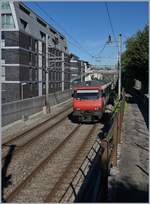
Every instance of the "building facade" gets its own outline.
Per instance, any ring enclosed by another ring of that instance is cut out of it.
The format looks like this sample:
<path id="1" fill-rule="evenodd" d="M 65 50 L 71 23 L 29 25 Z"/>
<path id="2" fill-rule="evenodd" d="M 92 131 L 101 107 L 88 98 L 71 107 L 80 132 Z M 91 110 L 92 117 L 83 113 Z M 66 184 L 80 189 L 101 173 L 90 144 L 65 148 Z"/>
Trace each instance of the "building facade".
<path id="1" fill-rule="evenodd" d="M 80 60 L 79 57 L 75 56 L 77 55 L 71 54 L 72 58 L 71 56 L 70 63 L 70 73 L 71 83 L 72 85 L 85 81 L 85 79 L 86 73 L 90 66 L 88 62 L 86 61 Z"/>
<path id="2" fill-rule="evenodd" d="M 77 55 L 71 54 L 70 65 L 70 76 L 72 84 L 75 84 L 81 81 L 81 63 L 79 59 L 79 57 L 75 56 Z"/>
<path id="3" fill-rule="evenodd" d="M 46 91 L 46 86 L 48 83 L 48 93 L 61 90 L 63 91 L 70 88 L 70 70 L 69 53 L 66 38 L 53 27 L 46 22 L 23 3 L 21 2 L 16 2 L 12 0 L 3 0 L 0 2 L 1 10 L 1 26 L 2 30 L 1 34 L 2 72 L 2 103 L 38 96 L 45 95 Z"/>

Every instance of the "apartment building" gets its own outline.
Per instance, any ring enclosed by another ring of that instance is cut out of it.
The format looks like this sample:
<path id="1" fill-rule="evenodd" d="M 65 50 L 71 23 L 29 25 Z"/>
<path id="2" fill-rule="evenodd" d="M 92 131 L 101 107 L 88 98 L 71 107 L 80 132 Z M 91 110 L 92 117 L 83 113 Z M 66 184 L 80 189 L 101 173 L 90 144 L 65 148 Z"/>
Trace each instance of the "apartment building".
<path id="1" fill-rule="evenodd" d="M 2 31 L 1 36 L 2 66 L 2 103 L 38 96 L 45 95 L 46 91 L 46 80 L 48 80 L 48 87 L 49 93 L 56 91 L 68 89 L 70 88 L 70 74 L 69 53 L 65 36 L 60 33 L 34 12 L 25 5 L 24 3 L 11 0 L 3 0 L 0 2 L 1 10 L 1 25 Z M 46 73 L 48 73 L 48 78 L 46 77 Z"/>
<path id="2" fill-rule="evenodd" d="M 75 56 L 77 55 L 71 54 L 70 65 L 70 75 L 71 83 L 72 85 L 85 81 L 85 78 L 87 70 L 90 68 L 90 64 L 86 61 L 80 60 L 79 57 Z"/>
<path id="3" fill-rule="evenodd" d="M 75 56 L 77 55 L 71 54 L 70 65 L 70 77 L 72 84 L 73 84 L 77 83 L 81 81 L 81 64 L 79 58 L 80 57 Z"/>

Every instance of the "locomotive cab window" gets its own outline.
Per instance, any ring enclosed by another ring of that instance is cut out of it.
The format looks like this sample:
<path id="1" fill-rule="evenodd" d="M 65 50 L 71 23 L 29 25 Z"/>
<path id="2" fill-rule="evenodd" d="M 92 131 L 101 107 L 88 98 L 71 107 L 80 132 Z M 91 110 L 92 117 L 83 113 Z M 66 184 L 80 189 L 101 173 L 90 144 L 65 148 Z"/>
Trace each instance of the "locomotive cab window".
<path id="1" fill-rule="evenodd" d="M 101 92 L 98 90 L 77 90 L 74 94 L 74 98 L 81 100 L 94 100 L 99 99 L 100 95 L 101 97 Z"/>

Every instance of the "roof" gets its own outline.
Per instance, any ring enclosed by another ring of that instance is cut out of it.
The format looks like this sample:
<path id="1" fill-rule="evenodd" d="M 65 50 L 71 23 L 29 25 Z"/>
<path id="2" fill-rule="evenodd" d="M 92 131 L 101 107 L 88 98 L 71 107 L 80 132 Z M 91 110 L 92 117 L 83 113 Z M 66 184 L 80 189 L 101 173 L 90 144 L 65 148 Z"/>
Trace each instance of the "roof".
<path id="1" fill-rule="evenodd" d="M 80 89 L 84 90 L 83 89 L 89 90 L 90 88 L 90 90 L 95 89 L 103 90 L 104 89 L 110 85 L 112 83 L 105 83 L 107 82 L 100 80 L 102 81 L 98 80 L 90 80 L 92 81 L 87 81 L 79 83 L 79 84 L 74 86 L 74 90 Z"/>
<path id="2" fill-rule="evenodd" d="M 45 43 L 46 38 L 42 39 L 42 33 L 46 36 L 45 34 L 49 35 L 48 36 L 48 44 L 50 47 L 54 47 L 56 46 L 56 48 L 66 53 L 70 52 L 68 50 L 66 37 L 47 22 L 32 10 L 22 2 L 20 0 L 19 2 L 15 1 L 14 3 L 15 13 L 18 25 L 20 31 L 27 33 L 29 35 L 30 35 L 36 39 L 40 40 L 44 40 Z M 27 24 L 25 28 L 22 25 L 21 20 L 26 22 Z M 55 38 L 57 38 L 59 43 L 56 45 L 55 46 L 54 40 L 55 42 Z M 25 10 L 25 11 L 23 10 L 24 8 Z M 28 11 L 29 13 L 29 14 L 27 13 Z"/>
<path id="3" fill-rule="evenodd" d="M 54 27 L 45 20 L 34 11 L 23 2 L 19 1 L 21 2 L 16 2 L 21 5 L 31 12 L 31 13 L 35 13 L 33 14 L 40 19 L 50 28 L 51 28 L 57 33 L 63 37 L 66 38 L 65 36 Z"/>
<path id="4" fill-rule="evenodd" d="M 88 81 L 81 82 L 77 85 L 82 86 L 97 86 L 106 84 L 109 83 L 104 80 L 90 80 Z"/>
<path id="5" fill-rule="evenodd" d="M 77 86 L 73 88 L 75 89 L 73 90 L 93 90 L 97 89 L 102 90 L 102 86 Z"/>

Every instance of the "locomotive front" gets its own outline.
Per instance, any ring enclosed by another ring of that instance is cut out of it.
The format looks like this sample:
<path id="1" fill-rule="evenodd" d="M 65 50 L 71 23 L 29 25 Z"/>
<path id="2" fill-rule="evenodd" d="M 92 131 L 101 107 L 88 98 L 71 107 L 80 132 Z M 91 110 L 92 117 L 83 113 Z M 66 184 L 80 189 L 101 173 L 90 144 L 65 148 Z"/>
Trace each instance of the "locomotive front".
<path id="1" fill-rule="evenodd" d="M 100 120 L 102 116 L 103 112 L 103 105 L 102 94 L 102 90 L 99 88 L 101 87 L 79 87 L 74 90 L 73 99 L 73 117 L 78 117 L 79 121 L 84 121 L 86 120 L 91 121 Z"/>

